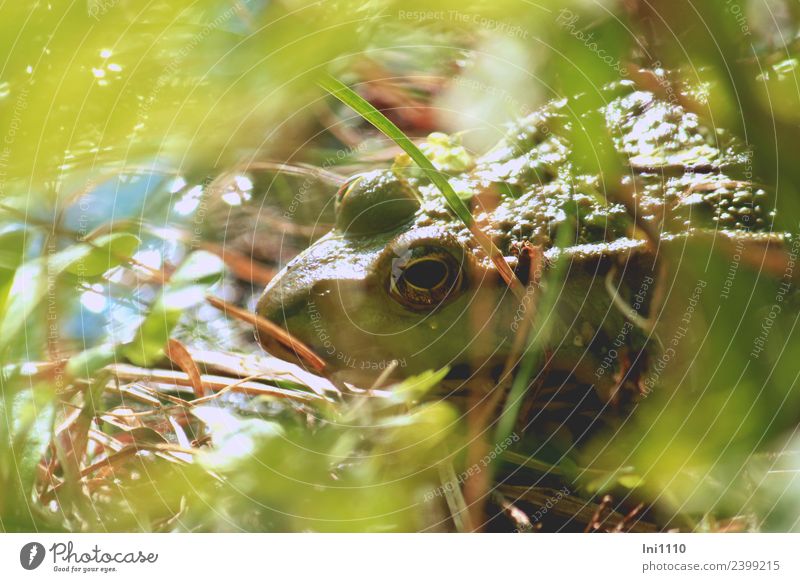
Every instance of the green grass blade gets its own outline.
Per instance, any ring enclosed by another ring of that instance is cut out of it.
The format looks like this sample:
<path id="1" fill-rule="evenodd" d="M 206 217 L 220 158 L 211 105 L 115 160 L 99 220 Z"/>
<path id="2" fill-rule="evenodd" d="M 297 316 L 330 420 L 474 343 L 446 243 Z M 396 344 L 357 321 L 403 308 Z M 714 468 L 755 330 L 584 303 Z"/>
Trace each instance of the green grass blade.
<path id="1" fill-rule="evenodd" d="M 442 174 L 416 145 L 390 120 L 363 98 L 336 78 L 327 75 L 320 81 L 320 85 L 333 96 L 355 111 L 376 128 L 402 148 L 423 171 L 430 180 L 441 192 L 445 198 L 450 209 L 468 226 L 472 225 L 473 218 L 469 209 L 462 199 L 455 193 L 446 176 Z"/>
<path id="2" fill-rule="evenodd" d="M 521 361 L 497 424 L 494 442 L 499 443 L 511 435 L 517 420 L 520 408 L 534 372 L 549 338 L 555 317 L 554 310 L 565 280 L 566 267 L 569 262 L 561 253 L 548 275 L 547 284 L 539 301 L 528 335 L 525 349 L 521 357 Z M 567 222 L 561 225 L 556 236 L 556 247 L 563 250 L 570 242 L 570 236 L 574 231 Z"/>
<path id="3" fill-rule="evenodd" d="M 524 294 L 524 288 L 507 263 L 500 251 L 488 236 L 475 226 L 470 209 L 456 193 L 445 175 L 439 171 L 418 147 L 390 120 L 363 98 L 336 78 L 326 75 L 319 82 L 320 86 L 343 103 L 355 111 L 376 128 L 402 148 L 421 169 L 443 195 L 450 209 L 471 231 L 479 244 L 495 265 L 503 278 L 520 300 Z"/>

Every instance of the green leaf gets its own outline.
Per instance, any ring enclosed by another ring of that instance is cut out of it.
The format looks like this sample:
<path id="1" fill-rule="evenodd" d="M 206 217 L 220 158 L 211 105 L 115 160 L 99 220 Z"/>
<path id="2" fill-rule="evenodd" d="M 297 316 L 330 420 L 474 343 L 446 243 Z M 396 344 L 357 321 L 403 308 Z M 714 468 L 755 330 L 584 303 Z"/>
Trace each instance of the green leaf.
<path id="1" fill-rule="evenodd" d="M 126 261 L 135 253 L 141 242 L 139 238 L 129 233 L 115 233 L 102 236 L 94 240 L 92 245 L 87 245 L 89 249 L 81 249 L 80 257 L 69 264 L 65 271 L 75 275 L 89 277 L 100 275 Z"/>
<path id="2" fill-rule="evenodd" d="M 21 264 L 23 256 L 24 244 L 26 233 L 24 230 L 15 230 L 0 234 L 0 269 L 14 270 Z"/>
<path id="3" fill-rule="evenodd" d="M 194 283 L 207 285 L 216 282 L 222 274 L 224 266 L 223 261 L 215 254 L 205 251 L 196 251 L 189 255 L 175 272 L 170 279 L 170 285 L 183 284 L 194 284 Z"/>
<path id="4" fill-rule="evenodd" d="M 103 344 L 95 346 L 77 354 L 69 359 L 66 367 L 66 371 L 68 375 L 74 378 L 91 378 L 100 369 L 116 361 L 119 356 L 119 346 L 108 344 Z"/>
<path id="5" fill-rule="evenodd" d="M 30 520 L 29 508 L 31 493 L 36 477 L 37 467 L 50 442 L 55 411 L 55 403 L 54 392 L 49 386 L 37 385 L 31 388 L 15 389 L 0 376 L 0 389 L 2 393 L 0 400 L 0 422 L 4 429 L 10 428 L 10 434 L 4 430 L 0 431 L 0 458 L 4 459 L 4 463 L 0 464 L 0 513 L 4 518 L 15 517 L 18 523 L 23 524 Z"/>
<path id="6" fill-rule="evenodd" d="M 391 455 L 393 462 L 401 462 L 410 467 L 417 463 L 432 465 L 444 460 L 450 453 L 451 448 L 447 445 L 459 427 L 460 414 L 452 404 L 440 401 L 421 405 L 406 413 L 399 414 L 378 422 L 377 426 L 381 431 L 382 437 L 376 446 L 375 454 Z"/>
<path id="7" fill-rule="evenodd" d="M 635 474 L 629 474 L 627 475 L 621 475 L 618 479 L 619 484 L 627 488 L 632 489 L 640 487 L 645 483 L 644 479 L 640 476 Z"/>
<path id="8" fill-rule="evenodd" d="M 282 427 L 276 423 L 254 418 L 240 418 L 231 412 L 219 407 L 207 405 L 196 407 L 191 412 L 209 428 L 215 447 L 200 457 L 201 464 L 216 470 L 234 469 L 239 463 L 250 460 L 259 447 L 277 437 L 283 440 L 284 434 Z"/>
<path id="9" fill-rule="evenodd" d="M 127 233 L 118 233 L 100 237 L 91 245 L 87 243 L 78 243 L 45 258 L 38 258 L 21 265 L 15 273 L 10 287 L 0 330 L 0 352 L 19 339 L 19 335 L 30 317 L 49 292 L 54 293 L 56 278 L 68 272 L 74 275 L 90 277 L 101 274 L 127 260 L 139 245 L 139 238 Z"/>
<path id="10" fill-rule="evenodd" d="M 194 307 L 203 301 L 208 288 L 220 278 L 223 272 L 224 264 L 220 258 L 213 254 L 205 251 L 195 251 L 186 259 L 164 287 L 137 331 L 133 341 L 122 348 L 123 355 L 136 365 L 149 366 L 161 358 L 172 331 L 179 321 L 185 310 Z"/>
<path id="11" fill-rule="evenodd" d="M 8 293 L 8 298 L 0 327 L 0 352 L 4 351 L 11 343 L 19 341 L 21 332 L 32 313 L 46 295 L 48 290 L 47 271 L 44 260 L 38 259 L 20 267 L 15 274 Z"/>
<path id="12" fill-rule="evenodd" d="M 449 367 L 445 367 L 437 371 L 427 371 L 417 375 L 409 377 L 393 387 L 391 391 L 393 401 L 412 404 L 419 401 L 422 398 L 431 390 L 440 384 L 449 371 Z"/>

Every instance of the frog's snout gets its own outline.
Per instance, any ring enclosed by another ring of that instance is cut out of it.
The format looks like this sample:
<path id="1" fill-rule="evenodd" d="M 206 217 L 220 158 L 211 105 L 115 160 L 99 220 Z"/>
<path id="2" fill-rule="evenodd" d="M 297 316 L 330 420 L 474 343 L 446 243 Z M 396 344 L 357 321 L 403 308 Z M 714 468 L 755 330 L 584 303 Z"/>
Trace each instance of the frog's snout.
<path id="1" fill-rule="evenodd" d="M 368 295 L 366 291 L 366 278 L 355 271 L 350 272 L 351 278 L 344 278 L 326 268 L 315 254 L 306 254 L 295 259 L 270 282 L 256 305 L 256 313 L 286 331 L 326 360 L 331 359 L 332 345 L 342 352 L 360 337 L 359 330 L 351 320 L 355 310 L 362 306 Z M 275 339 L 264 334 L 259 334 L 259 342 L 269 352 L 280 357 L 295 358 L 279 345 Z"/>
<path id="2" fill-rule="evenodd" d="M 376 302 L 376 296 L 369 293 L 369 282 L 374 280 L 379 269 L 381 254 L 387 243 L 386 237 L 372 237 L 367 245 L 363 241 L 340 236 L 335 231 L 317 241 L 305 251 L 290 261 L 267 286 L 256 307 L 256 313 L 284 329 L 322 356 L 330 355 L 332 338 L 338 337 L 336 344 L 339 350 L 344 350 L 345 344 L 357 343 L 361 347 L 361 329 L 354 323 L 363 309 Z M 268 338 L 258 338 L 268 351 L 279 353 L 274 348 L 275 341 Z"/>
<path id="3" fill-rule="evenodd" d="M 296 339 L 307 345 L 315 352 L 319 351 L 314 345 L 312 334 L 307 333 L 307 323 L 310 319 L 309 309 L 313 309 L 313 304 L 310 299 L 313 294 L 321 292 L 322 282 L 315 283 L 311 288 L 299 289 L 291 285 L 291 276 L 285 277 L 279 274 L 267 287 L 258 302 L 256 309 L 256 313 L 270 322 L 287 331 Z M 276 356 L 292 361 L 298 358 L 282 345 L 271 335 L 257 332 L 257 338 L 259 342 L 266 351 Z"/>
<path id="4" fill-rule="evenodd" d="M 330 294 L 332 285 L 330 281 L 320 280 L 311 282 L 307 281 L 298 281 L 290 271 L 282 271 L 267 287 L 258 302 L 256 309 L 257 314 L 295 335 L 304 342 L 308 339 L 303 331 L 302 323 L 310 318 L 314 310 L 314 297 L 324 297 Z"/>

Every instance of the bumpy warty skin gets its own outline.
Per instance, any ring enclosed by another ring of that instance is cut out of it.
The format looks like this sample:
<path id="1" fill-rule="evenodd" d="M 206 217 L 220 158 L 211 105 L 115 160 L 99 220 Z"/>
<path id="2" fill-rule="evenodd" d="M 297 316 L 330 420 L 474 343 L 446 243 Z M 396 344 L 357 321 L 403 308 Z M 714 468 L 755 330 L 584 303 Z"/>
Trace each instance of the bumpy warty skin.
<path id="1" fill-rule="evenodd" d="M 712 126 L 680 104 L 636 87 L 632 81 L 621 81 L 604 89 L 607 105 L 576 115 L 581 97 L 553 101 L 532 114 L 509 125 L 507 134 L 488 152 L 474 159 L 454 138 L 435 133 L 422 148 L 471 208 L 477 226 L 491 237 L 513 267 L 524 246 L 541 254 L 545 267 L 565 252 L 572 261 L 548 348 L 576 372 L 595 365 L 621 328 L 630 324 L 625 314 L 612 307 L 605 279 L 611 269 L 618 274 L 615 291 L 628 303 L 653 276 L 652 247 L 699 233 L 761 241 L 780 237 L 770 232 L 771 216 L 765 205 L 766 192 L 747 181 L 748 153 L 732 136 Z M 258 304 L 258 313 L 283 327 L 318 352 L 334 368 L 376 374 L 394 359 L 402 363 L 398 371 L 406 375 L 444 366 L 478 368 L 503 359 L 511 349 L 520 301 L 513 298 L 467 227 L 448 208 L 442 195 L 417 167 L 401 155 L 392 168 L 360 179 L 360 188 L 395 186 L 385 197 L 402 202 L 403 215 L 396 225 L 387 214 L 374 215 L 387 225 L 378 232 L 364 232 L 370 215 L 362 215 L 358 230 L 342 224 L 292 261 L 270 284 Z M 458 266 L 463 276 L 451 277 L 455 289 L 440 304 L 424 310 L 397 299 L 397 277 L 418 256 L 429 252 Z M 569 138 L 587 120 L 589 127 L 606 127 L 606 135 L 598 137 L 597 148 L 612 147 L 620 172 L 602 176 L 583 170 Z M 625 338 L 631 349 L 640 349 L 645 339 L 633 332 Z M 561 228 L 570 229 L 566 248 L 554 245 Z M 370 204 L 380 205 L 384 190 L 368 191 Z M 639 316 L 647 316 L 649 298 L 636 306 Z M 265 338 L 265 348 L 285 354 L 272 339 Z M 420 198 L 409 214 L 407 192 Z"/>

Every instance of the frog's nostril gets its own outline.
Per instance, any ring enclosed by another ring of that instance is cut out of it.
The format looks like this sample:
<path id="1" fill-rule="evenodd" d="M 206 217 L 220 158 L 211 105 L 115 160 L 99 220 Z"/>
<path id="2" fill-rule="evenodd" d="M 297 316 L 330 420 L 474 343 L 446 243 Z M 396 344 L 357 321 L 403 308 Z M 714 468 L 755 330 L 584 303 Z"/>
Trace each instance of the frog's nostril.
<path id="1" fill-rule="evenodd" d="M 320 299 L 329 296 L 332 292 L 331 286 L 326 283 L 317 283 L 312 286 L 311 295 L 311 299 Z"/>

